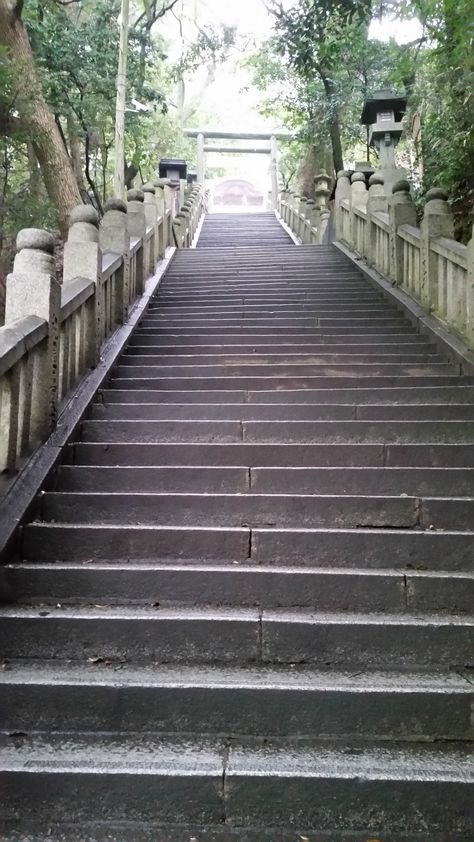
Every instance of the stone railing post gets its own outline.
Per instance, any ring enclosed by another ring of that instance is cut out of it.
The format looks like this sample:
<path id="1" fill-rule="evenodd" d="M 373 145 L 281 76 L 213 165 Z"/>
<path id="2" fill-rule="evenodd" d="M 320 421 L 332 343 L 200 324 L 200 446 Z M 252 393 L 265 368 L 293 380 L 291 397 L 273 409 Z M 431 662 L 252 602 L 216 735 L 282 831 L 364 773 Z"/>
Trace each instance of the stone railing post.
<path id="1" fill-rule="evenodd" d="M 350 225 L 350 244 L 358 251 L 363 253 L 365 244 L 361 242 L 357 234 L 359 224 L 357 220 L 358 218 L 354 211 L 355 208 L 366 210 L 368 199 L 368 193 L 366 185 L 366 181 L 364 173 L 360 172 L 354 172 L 351 178 L 351 202 Z"/>
<path id="2" fill-rule="evenodd" d="M 474 224 L 472 235 L 467 247 L 467 272 L 466 281 L 467 285 L 466 296 L 467 305 L 466 324 L 468 340 L 470 347 L 474 347 Z"/>
<path id="3" fill-rule="evenodd" d="M 388 201 L 385 193 L 383 176 L 379 173 L 375 173 L 370 176 L 367 205 L 367 218 L 366 231 L 365 254 L 369 265 L 375 266 L 377 254 L 376 245 L 377 227 L 372 218 L 372 213 L 383 212 L 388 212 Z"/>
<path id="4" fill-rule="evenodd" d="M 331 214 L 328 207 L 320 212 L 320 218 L 318 234 L 317 241 L 318 244 L 326 243 L 328 239 L 328 235 L 327 233 Z"/>
<path id="5" fill-rule="evenodd" d="M 76 278 L 85 278 L 93 282 L 95 286 L 93 307 L 87 310 L 88 323 L 86 329 L 86 351 L 87 363 L 91 368 L 97 364 L 99 358 L 102 330 L 102 297 L 100 293 L 100 281 L 102 265 L 102 254 L 99 244 L 99 217 L 97 211 L 90 205 L 79 205 L 70 213 L 70 226 L 67 241 L 64 246 L 63 271 L 63 286 Z"/>
<path id="6" fill-rule="evenodd" d="M 431 249 L 431 241 L 440 237 L 454 238 L 454 231 L 453 218 L 447 201 L 448 195 L 442 190 L 438 188 L 432 188 L 427 193 L 423 219 L 421 223 L 421 296 L 422 304 L 429 310 L 437 308 L 438 304 L 438 257 Z"/>
<path id="7" fill-rule="evenodd" d="M 309 228 L 307 225 L 304 230 L 305 236 L 305 242 L 308 244 L 312 244 L 314 236 L 312 232 L 313 226 L 316 227 L 315 215 L 316 207 L 316 202 L 312 199 L 308 199 L 306 203 L 305 212 L 305 218 L 309 224 Z"/>
<path id="8" fill-rule="evenodd" d="M 144 194 L 144 206 L 146 226 L 148 228 L 153 227 L 153 233 L 152 244 L 149 250 L 147 270 L 148 275 L 153 274 L 156 265 L 159 259 L 159 234 L 157 216 L 156 191 L 154 186 L 150 181 L 142 185 L 142 190 Z"/>
<path id="9" fill-rule="evenodd" d="M 314 199 L 307 199 L 305 206 L 304 213 L 306 221 L 308 224 L 303 227 L 304 238 L 303 242 L 310 246 L 313 238 L 312 231 L 314 209 L 316 204 Z"/>
<path id="10" fill-rule="evenodd" d="M 44 351 L 40 356 L 31 377 L 32 404 L 29 436 L 31 441 L 41 441 L 45 435 L 53 429 L 57 418 L 59 373 L 59 326 L 61 299 L 61 287 L 56 278 L 54 255 L 54 240 L 51 234 L 41 229 L 24 229 L 19 232 L 16 242 L 17 251 L 12 273 L 8 275 L 6 283 L 5 318 L 6 325 L 17 319 L 35 315 L 48 323 L 48 336 Z"/>
<path id="11" fill-rule="evenodd" d="M 297 234 L 303 243 L 305 242 L 306 230 L 306 213 L 307 203 L 308 199 L 307 196 L 301 196 L 299 200 L 297 211 L 298 215 L 298 225 Z"/>
<path id="12" fill-rule="evenodd" d="M 317 211 L 317 221 L 316 226 L 318 230 L 317 243 L 322 243 L 321 219 L 328 207 L 328 202 L 330 194 L 331 177 L 324 171 L 315 176 L 314 180 L 315 188 L 315 203 Z M 325 229 L 328 227 L 326 222 Z"/>
<path id="13" fill-rule="evenodd" d="M 146 250 L 144 240 L 146 229 L 146 221 L 144 203 L 144 194 L 142 190 L 134 188 L 128 191 L 127 198 L 127 225 L 130 238 L 136 238 L 141 239 L 142 243 L 137 253 L 136 264 L 136 294 L 141 295 L 144 289 L 144 282 L 147 271 Z"/>
<path id="14" fill-rule="evenodd" d="M 155 197 L 158 219 L 163 219 L 159 227 L 159 235 L 158 239 L 159 243 L 158 248 L 159 257 L 164 257 L 166 249 L 170 244 L 168 234 L 168 227 L 166 217 L 166 209 L 164 185 L 161 179 L 154 182 L 155 192 Z"/>
<path id="15" fill-rule="evenodd" d="M 348 200 L 350 203 L 351 195 L 351 189 L 350 176 L 349 172 L 343 170 L 338 172 L 337 177 L 337 182 L 334 207 L 335 218 L 336 238 L 338 240 L 345 240 L 344 221 L 343 213 L 341 206 L 343 200 Z"/>
<path id="16" fill-rule="evenodd" d="M 106 202 L 104 208 L 105 212 L 100 224 L 99 233 L 99 241 L 102 252 L 121 255 L 123 260 L 122 269 L 118 276 L 118 282 L 114 284 L 113 293 L 114 299 L 112 303 L 112 310 L 115 322 L 121 324 L 126 320 L 130 298 L 130 238 L 127 225 L 127 205 L 122 199 L 112 198 Z"/>
<path id="17" fill-rule="evenodd" d="M 390 249 L 390 277 L 399 285 L 404 284 L 404 242 L 397 231 L 400 225 L 408 224 L 414 226 L 417 224 L 416 209 L 410 194 L 410 186 L 407 180 L 402 179 L 392 184 L 392 195 L 389 200 L 389 227 Z"/>

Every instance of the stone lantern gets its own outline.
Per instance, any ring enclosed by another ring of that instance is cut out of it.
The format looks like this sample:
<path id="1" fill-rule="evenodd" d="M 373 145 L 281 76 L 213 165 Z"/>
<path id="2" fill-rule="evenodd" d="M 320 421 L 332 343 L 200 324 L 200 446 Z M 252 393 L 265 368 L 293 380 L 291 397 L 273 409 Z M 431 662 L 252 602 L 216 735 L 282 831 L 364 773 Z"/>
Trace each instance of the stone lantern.
<path id="1" fill-rule="evenodd" d="M 331 177 L 323 171 L 314 177 L 314 190 L 316 205 L 320 212 L 326 209 L 330 194 Z"/>
<path id="2" fill-rule="evenodd" d="M 397 167 L 395 160 L 395 149 L 403 133 L 402 119 L 406 110 L 407 100 L 406 96 L 400 96 L 388 89 L 383 89 L 378 91 L 365 103 L 361 117 L 361 124 L 370 126 L 369 139 L 369 144 L 377 150 L 379 157 L 380 165 L 377 171 L 384 179 L 385 190 L 387 195 L 391 195 L 393 183 L 407 176 L 403 168 Z"/>

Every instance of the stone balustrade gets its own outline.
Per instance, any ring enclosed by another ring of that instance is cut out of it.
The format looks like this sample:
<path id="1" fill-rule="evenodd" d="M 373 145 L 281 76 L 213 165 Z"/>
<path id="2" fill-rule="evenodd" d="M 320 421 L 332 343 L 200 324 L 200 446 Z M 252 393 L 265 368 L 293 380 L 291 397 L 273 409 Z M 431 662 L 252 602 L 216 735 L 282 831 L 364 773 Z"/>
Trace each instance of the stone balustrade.
<path id="1" fill-rule="evenodd" d="M 54 428 L 58 414 L 79 382 L 98 363 L 103 345 L 127 319 L 130 307 L 144 292 L 146 278 L 154 274 L 156 265 L 169 247 L 185 248 L 192 244 L 204 207 L 203 189 L 197 185 L 190 191 L 179 214 L 174 213 L 175 193 L 166 178 L 128 192 L 127 202 L 113 198 L 106 203 L 102 220 L 92 206 L 78 206 L 71 214 L 67 241 L 64 246 L 62 284 L 57 280 L 54 256 L 54 238 L 42 229 L 25 229 L 18 234 L 16 255 L 12 273 L 7 277 L 4 327 L 0 327 L 0 472 L 11 475 Z"/>
<path id="2" fill-rule="evenodd" d="M 334 238 L 348 246 L 371 267 L 403 289 L 419 302 L 427 311 L 440 319 L 471 348 L 474 348 L 474 237 L 466 247 L 454 239 L 453 218 L 445 191 L 435 188 L 427 191 L 423 219 L 418 227 L 416 210 L 410 192 L 410 184 L 404 179 L 393 184 L 391 197 L 386 197 L 383 176 L 376 172 L 370 177 L 368 189 L 364 173 L 342 171 L 338 173 L 333 214 Z M 316 182 L 323 191 L 322 197 L 312 202 L 298 196 L 292 191 L 283 191 L 280 196 L 279 207 L 280 215 L 299 241 L 305 244 L 319 244 L 327 241 L 330 214 L 327 205 L 328 188 L 323 187 L 322 177 L 318 176 Z"/>
<path id="3" fill-rule="evenodd" d="M 335 224 L 337 238 L 344 242 L 373 268 L 410 294 L 429 312 L 441 319 L 449 329 L 462 338 L 470 348 L 474 348 L 474 241 L 466 246 L 454 240 L 453 218 L 445 191 L 435 188 L 427 191 L 423 219 L 418 227 L 416 210 L 411 196 L 409 183 L 403 179 L 394 183 L 390 198 L 385 195 L 383 178 L 378 174 L 371 175 L 368 190 L 362 173 L 349 174 L 343 171 L 338 174 L 335 201 Z"/>
<path id="4" fill-rule="evenodd" d="M 331 179 L 324 171 L 315 177 L 315 199 L 308 199 L 304 196 L 300 196 L 292 190 L 284 190 L 279 194 L 278 209 L 279 215 L 300 242 L 304 244 L 321 244 L 327 240 L 330 215 L 328 204 Z"/>

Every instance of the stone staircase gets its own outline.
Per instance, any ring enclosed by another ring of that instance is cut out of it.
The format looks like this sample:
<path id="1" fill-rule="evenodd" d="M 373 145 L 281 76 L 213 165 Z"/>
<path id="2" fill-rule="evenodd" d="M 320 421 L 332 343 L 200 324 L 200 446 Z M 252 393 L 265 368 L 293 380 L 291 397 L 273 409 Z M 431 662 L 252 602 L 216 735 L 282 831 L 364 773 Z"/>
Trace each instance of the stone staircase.
<path id="1" fill-rule="evenodd" d="M 458 842 L 472 839 L 469 749 L 472 683 L 468 670 L 472 649 L 474 468 L 474 377 L 463 376 L 333 247 L 295 247 L 274 218 L 263 215 L 207 216 L 198 249 L 178 252 L 149 308 L 52 479 L 38 499 L 35 518 L 23 528 L 21 557 L 8 565 L 7 576 L 15 604 L 0 610 L 0 632 L 5 663 L 0 675 L 2 839 L 155 842 L 355 842 Z"/>

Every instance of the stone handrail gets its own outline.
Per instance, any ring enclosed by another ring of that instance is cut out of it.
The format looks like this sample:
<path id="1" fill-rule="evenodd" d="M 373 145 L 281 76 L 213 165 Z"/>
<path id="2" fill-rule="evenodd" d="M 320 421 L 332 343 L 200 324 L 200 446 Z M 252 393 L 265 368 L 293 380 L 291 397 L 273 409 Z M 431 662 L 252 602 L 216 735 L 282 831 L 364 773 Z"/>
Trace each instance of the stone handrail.
<path id="1" fill-rule="evenodd" d="M 434 188 L 427 192 L 423 218 L 419 227 L 408 181 L 400 180 L 393 185 L 391 197 L 387 197 L 382 176 L 374 173 L 370 178 L 368 190 L 364 174 L 341 171 L 338 175 L 334 209 L 336 238 L 345 243 L 373 268 L 409 293 L 428 311 L 444 321 L 447 327 L 462 338 L 470 348 L 474 348 L 474 239 L 466 246 L 454 240 L 453 217 L 444 191 Z"/>
<path id="2" fill-rule="evenodd" d="M 161 179 L 128 192 L 127 202 L 113 198 L 106 203 L 102 220 L 92 206 L 78 206 L 71 214 L 68 238 L 64 248 L 62 284 L 57 280 L 54 256 L 54 239 L 48 232 L 38 229 L 25 229 L 17 236 L 17 252 L 12 273 L 7 277 L 4 327 L 0 327 L 0 472 L 11 474 L 54 428 L 58 413 L 78 383 L 99 362 L 102 346 L 127 319 L 130 307 L 144 292 L 145 279 L 154 274 L 157 263 L 163 258 L 168 247 L 186 247 L 192 244 L 204 207 L 204 194 L 199 184 L 190 190 L 177 220 L 174 212 L 175 192 L 167 179 Z"/>
<path id="3" fill-rule="evenodd" d="M 419 302 L 427 311 L 440 319 L 472 349 L 474 345 L 474 237 L 466 247 L 454 239 L 453 217 L 444 191 L 435 188 L 427 192 L 423 219 L 419 227 L 408 181 L 401 180 L 393 184 L 391 197 L 386 196 L 384 178 L 377 172 L 370 177 L 368 190 L 365 173 L 341 171 L 338 175 L 335 197 L 333 219 L 334 226 L 333 239 L 344 243 L 366 261 L 368 265 L 402 288 Z M 328 241 L 330 213 L 327 206 L 329 177 L 324 174 L 316 177 L 316 201 L 309 200 L 286 189 L 279 197 L 279 214 L 298 240 L 304 244 L 320 244 Z"/>
<path id="4" fill-rule="evenodd" d="M 320 244 L 326 241 L 330 216 L 328 205 L 330 178 L 325 172 L 315 176 L 315 199 L 308 199 L 304 196 L 300 196 L 291 190 L 284 190 L 279 194 L 278 203 L 278 211 L 281 218 L 294 234 L 298 241 L 304 244 Z"/>

